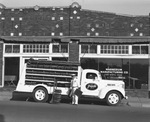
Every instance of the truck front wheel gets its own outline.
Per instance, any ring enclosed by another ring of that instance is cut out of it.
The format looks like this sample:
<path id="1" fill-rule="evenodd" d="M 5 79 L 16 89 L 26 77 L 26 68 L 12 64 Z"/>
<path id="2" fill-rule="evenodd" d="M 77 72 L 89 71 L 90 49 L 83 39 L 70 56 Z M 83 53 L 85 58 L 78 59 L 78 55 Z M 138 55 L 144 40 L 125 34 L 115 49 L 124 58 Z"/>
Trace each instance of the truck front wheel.
<path id="1" fill-rule="evenodd" d="M 39 102 L 46 102 L 48 99 L 48 93 L 46 89 L 42 87 L 37 87 L 33 92 L 33 97 L 34 101 Z"/>
<path id="2" fill-rule="evenodd" d="M 113 91 L 109 92 L 106 96 L 106 103 L 110 106 L 118 106 L 116 105 L 120 104 L 121 100 L 121 96 L 120 93 L 119 93 L 115 91 Z"/>

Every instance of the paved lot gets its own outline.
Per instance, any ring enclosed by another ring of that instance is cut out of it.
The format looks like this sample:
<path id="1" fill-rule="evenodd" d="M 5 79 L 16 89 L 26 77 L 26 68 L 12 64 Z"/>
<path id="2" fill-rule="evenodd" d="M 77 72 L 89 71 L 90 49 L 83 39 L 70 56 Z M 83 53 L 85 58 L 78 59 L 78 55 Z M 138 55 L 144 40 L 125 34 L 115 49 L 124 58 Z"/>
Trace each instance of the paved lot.
<path id="1" fill-rule="evenodd" d="M 127 105 L 133 107 L 150 107 L 150 99 L 148 98 L 134 97 L 130 97 L 126 100 L 124 100 L 126 99 L 122 100 L 122 104 Z M 13 88 L 0 88 L 0 101 L 10 101 L 12 98 L 12 92 L 16 89 L 12 87 Z"/>

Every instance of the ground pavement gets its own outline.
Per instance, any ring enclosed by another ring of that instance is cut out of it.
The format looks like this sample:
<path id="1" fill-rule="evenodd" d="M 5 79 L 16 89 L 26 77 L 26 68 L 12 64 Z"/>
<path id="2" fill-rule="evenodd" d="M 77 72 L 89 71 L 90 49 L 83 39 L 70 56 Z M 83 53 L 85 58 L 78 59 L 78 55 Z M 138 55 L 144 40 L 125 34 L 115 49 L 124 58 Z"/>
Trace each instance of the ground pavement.
<path id="1" fill-rule="evenodd" d="M 128 97 L 128 99 L 123 99 L 121 104 L 126 105 L 133 107 L 149 107 L 150 109 L 150 99 L 149 98 L 135 97 Z M 10 88 L 4 87 L 6 88 L 0 88 L 0 101 L 10 101 L 12 98 L 12 94 L 15 89 L 14 87 Z"/>

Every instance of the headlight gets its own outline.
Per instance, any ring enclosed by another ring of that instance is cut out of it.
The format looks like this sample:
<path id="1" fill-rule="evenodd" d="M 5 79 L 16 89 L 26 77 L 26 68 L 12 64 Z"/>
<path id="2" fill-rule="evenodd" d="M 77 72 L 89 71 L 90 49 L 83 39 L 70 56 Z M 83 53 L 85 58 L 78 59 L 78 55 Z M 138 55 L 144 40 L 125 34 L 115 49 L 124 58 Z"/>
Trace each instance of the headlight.
<path id="1" fill-rule="evenodd" d="M 125 84 L 118 84 L 118 87 L 120 87 L 124 89 L 125 89 Z"/>
<path id="2" fill-rule="evenodd" d="M 125 84 L 122 84 L 122 88 L 125 89 Z"/>

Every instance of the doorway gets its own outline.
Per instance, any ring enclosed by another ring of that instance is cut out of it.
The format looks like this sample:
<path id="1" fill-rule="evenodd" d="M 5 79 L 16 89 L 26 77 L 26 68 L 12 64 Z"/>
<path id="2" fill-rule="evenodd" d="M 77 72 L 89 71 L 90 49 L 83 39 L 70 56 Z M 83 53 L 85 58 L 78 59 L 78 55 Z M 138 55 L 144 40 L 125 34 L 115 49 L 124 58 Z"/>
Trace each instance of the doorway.
<path id="1" fill-rule="evenodd" d="M 20 64 L 19 57 L 5 57 L 5 61 L 4 72 L 4 86 L 12 86 L 10 85 L 16 86 L 18 82 L 19 78 L 19 66 Z"/>

